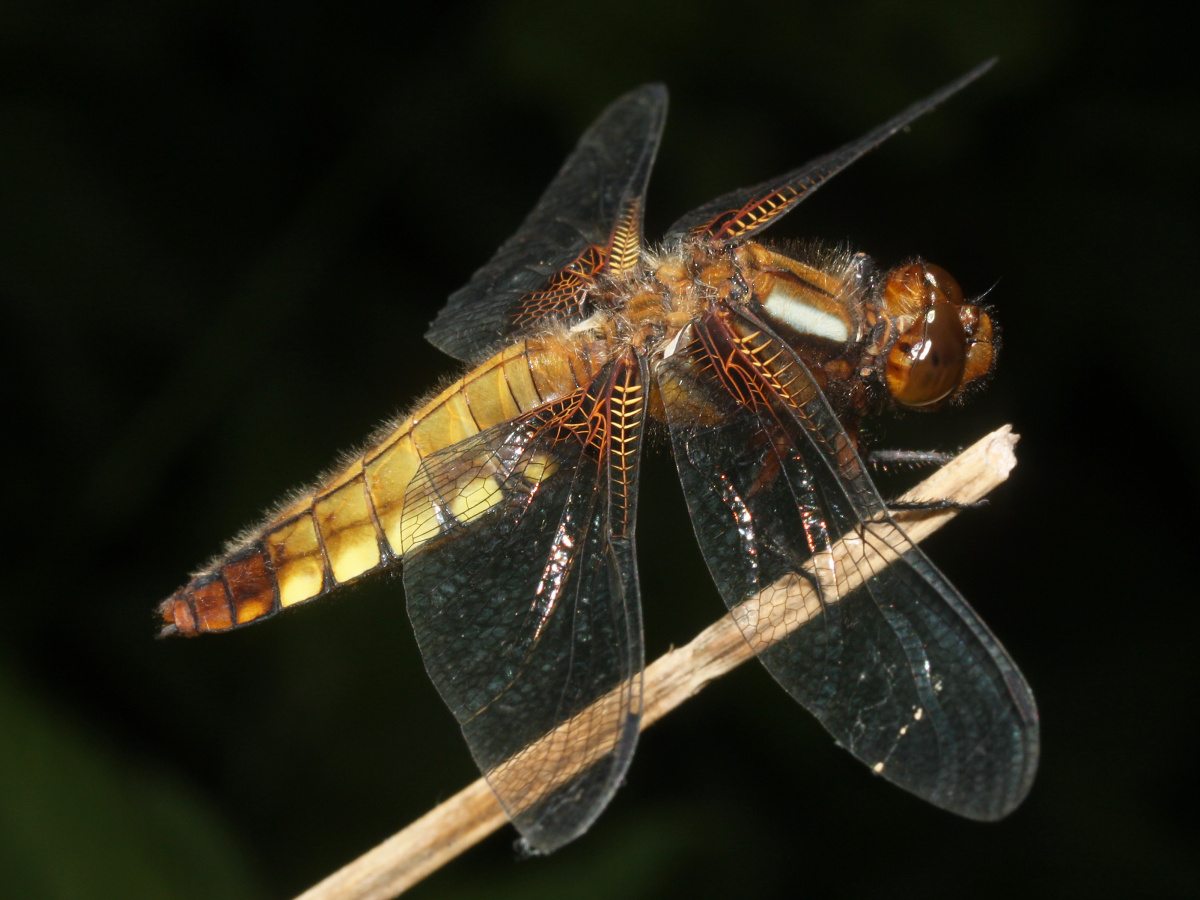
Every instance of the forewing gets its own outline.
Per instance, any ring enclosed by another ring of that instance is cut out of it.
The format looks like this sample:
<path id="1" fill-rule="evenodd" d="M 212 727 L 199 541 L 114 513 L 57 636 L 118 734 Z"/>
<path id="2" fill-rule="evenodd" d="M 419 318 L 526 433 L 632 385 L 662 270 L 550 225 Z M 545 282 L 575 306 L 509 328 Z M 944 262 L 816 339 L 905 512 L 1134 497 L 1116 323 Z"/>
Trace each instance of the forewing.
<path id="1" fill-rule="evenodd" d="M 458 720 L 475 759 L 531 851 L 548 853 L 582 833 L 604 808 L 624 775 L 636 743 L 642 704 L 643 645 L 633 529 L 642 414 L 642 370 L 637 364 L 611 363 L 589 388 L 429 456 L 406 494 L 406 519 L 412 509 L 411 546 L 404 556 L 404 579 L 410 615 L 429 675 Z"/>
<path id="2" fill-rule="evenodd" d="M 665 120 L 668 93 L 663 85 L 645 85 L 616 100 L 591 126 L 525 221 L 463 288 L 451 295 L 425 335 L 435 346 L 462 360 L 476 360 L 548 319 L 580 313 L 579 304 L 597 275 L 614 263 L 621 272 L 641 248 L 641 205 Z"/>
<path id="3" fill-rule="evenodd" d="M 993 58 L 924 99 L 907 108 L 897 116 L 858 139 L 787 174 L 751 187 L 734 190 L 688 213 L 673 224 L 668 232 L 668 238 L 685 235 L 704 238 L 718 245 L 732 245 L 764 230 L 792 209 L 830 178 L 960 90 L 988 70 L 995 63 Z"/>
<path id="4" fill-rule="evenodd" d="M 995 820 L 1019 805 L 1032 783 L 1038 756 L 1038 717 L 1030 689 L 1008 654 L 954 588 L 892 521 L 840 423 L 800 359 L 762 326 L 725 309 L 692 326 L 692 338 L 664 361 L 657 373 L 683 487 L 696 533 L 718 588 L 754 651 L 779 683 L 822 722 L 840 744 L 881 775 L 930 802 L 970 818 Z"/>

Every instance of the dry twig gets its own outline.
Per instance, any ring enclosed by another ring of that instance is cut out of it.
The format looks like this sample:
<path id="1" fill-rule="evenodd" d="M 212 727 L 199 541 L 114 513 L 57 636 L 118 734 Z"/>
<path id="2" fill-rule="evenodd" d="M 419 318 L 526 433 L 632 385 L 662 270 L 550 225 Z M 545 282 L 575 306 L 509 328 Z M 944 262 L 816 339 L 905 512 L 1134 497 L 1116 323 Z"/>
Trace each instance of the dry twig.
<path id="1" fill-rule="evenodd" d="M 401 831 L 305 892 L 298 900 L 385 900 L 395 897 L 506 823 L 506 816 L 486 781 L 481 778 Z M 725 615 L 684 647 L 673 649 L 648 666 L 645 675 L 643 728 L 653 723 L 711 682 L 754 655 L 731 615 Z M 962 503 L 976 502 L 1005 480 L 1015 464 L 1013 449 L 1017 438 L 1006 425 L 980 440 L 905 495 L 902 500 L 946 499 Z M 895 518 L 914 542 L 920 542 L 954 517 L 957 510 L 945 510 L 896 513 Z M 563 780 L 590 764 L 593 759 L 579 759 L 564 767 Z M 536 761 L 540 742 L 552 740 L 553 732 L 521 753 Z M 755 614 L 753 609 L 735 611 L 733 616 Z M 802 616 L 793 627 L 800 627 L 808 620 Z M 797 591 L 795 583 L 780 589 Z M 612 702 L 606 696 L 595 703 Z"/>

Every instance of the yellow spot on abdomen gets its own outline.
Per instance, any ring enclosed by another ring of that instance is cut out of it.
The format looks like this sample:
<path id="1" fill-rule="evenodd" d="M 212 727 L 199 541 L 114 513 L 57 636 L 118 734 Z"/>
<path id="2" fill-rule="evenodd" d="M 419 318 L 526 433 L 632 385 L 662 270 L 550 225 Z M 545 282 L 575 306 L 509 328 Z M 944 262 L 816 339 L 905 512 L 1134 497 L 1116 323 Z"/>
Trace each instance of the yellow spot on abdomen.
<path id="1" fill-rule="evenodd" d="M 531 455 L 529 460 L 522 472 L 523 479 L 530 484 L 538 484 L 554 474 L 558 467 L 558 463 L 547 454 L 536 453 Z"/>
<path id="2" fill-rule="evenodd" d="M 498 481 L 492 476 L 479 476 L 468 480 L 448 503 L 448 509 L 457 521 L 464 524 L 480 517 L 503 500 L 503 492 Z"/>
<path id="3" fill-rule="evenodd" d="M 435 406 L 421 411 L 411 433 L 414 444 L 422 458 L 478 433 L 478 427 L 475 423 L 465 397 L 461 391 L 444 399 Z"/>
<path id="4" fill-rule="evenodd" d="M 394 554 L 402 552 L 402 528 L 406 490 L 418 470 L 419 460 L 412 443 L 411 436 L 406 434 L 397 440 L 365 466 L 367 484 L 379 523 Z"/>
<path id="5" fill-rule="evenodd" d="M 354 480 L 318 501 L 314 508 L 314 516 L 319 526 L 334 577 L 340 582 L 348 581 L 377 566 L 382 561 L 375 530 L 371 520 L 363 479 Z"/>
<path id="6" fill-rule="evenodd" d="M 269 532 L 264 539 L 271 557 L 279 586 L 281 606 L 286 607 L 313 598 L 322 591 L 324 570 L 315 528 L 311 516 L 307 514 Z"/>

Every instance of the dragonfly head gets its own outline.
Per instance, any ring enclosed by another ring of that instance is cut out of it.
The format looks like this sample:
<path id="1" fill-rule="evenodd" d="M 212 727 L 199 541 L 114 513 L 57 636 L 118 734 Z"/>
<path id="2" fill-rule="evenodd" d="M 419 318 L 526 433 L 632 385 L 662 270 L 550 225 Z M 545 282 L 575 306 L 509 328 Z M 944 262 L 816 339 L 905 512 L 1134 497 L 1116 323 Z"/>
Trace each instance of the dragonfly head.
<path id="1" fill-rule="evenodd" d="M 886 356 L 885 379 L 891 398 L 904 408 L 932 411 L 957 398 L 970 386 L 989 374 L 995 366 L 998 344 L 994 323 L 985 308 L 965 301 L 963 291 L 953 276 L 939 266 L 920 261 L 895 268 L 888 273 L 882 296 L 882 305 L 893 322 L 896 338 Z"/>

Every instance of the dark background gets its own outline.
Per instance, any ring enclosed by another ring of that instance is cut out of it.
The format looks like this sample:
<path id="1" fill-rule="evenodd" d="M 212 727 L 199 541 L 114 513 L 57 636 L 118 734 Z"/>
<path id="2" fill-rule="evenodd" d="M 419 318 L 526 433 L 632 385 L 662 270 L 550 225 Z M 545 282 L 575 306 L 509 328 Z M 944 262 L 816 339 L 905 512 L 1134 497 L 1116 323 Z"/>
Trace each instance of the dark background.
<path id="1" fill-rule="evenodd" d="M 883 435 L 894 444 L 955 449 L 1007 421 L 1022 435 L 1019 467 L 986 511 L 968 514 L 926 548 L 1002 638 L 1032 683 L 1043 714 L 1044 762 L 1029 801 L 1004 823 L 980 826 L 935 810 L 870 776 L 753 665 L 731 674 L 646 733 L 626 785 L 589 835 L 547 860 L 517 862 L 508 828 L 417 887 L 414 897 L 1149 895 L 1200 891 L 1198 603 L 1187 561 L 1195 549 L 1197 152 L 1200 118 L 1184 28 L 1127 3 L 755 2 L 516 3 L 356 9 L 256 2 L 8 3 L 0 15 L 0 310 L 6 455 L 0 608 L 0 896 L 17 898 L 280 898 L 300 891 L 477 777 L 456 727 L 422 672 L 396 580 L 388 578 L 235 635 L 155 642 L 152 608 L 240 528 L 455 368 L 421 339 L 436 309 L 517 225 L 587 123 L 615 96 L 645 80 L 668 82 L 673 107 L 650 196 L 650 233 L 719 192 L 784 171 L 859 134 L 992 54 L 1002 58 L 993 73 L 832 183 L 771 234 L 850 242 L 889 264 L 918 253 L 951 269 L 971 294 L 991 290 L 1007 341 L 993 387 L 964 410 L 906 420 Z M 688 640 L 722 610 L 692 541 L 668 454 L 661 448 L 646 462 L 641 542 L 649 656 Z"/>

